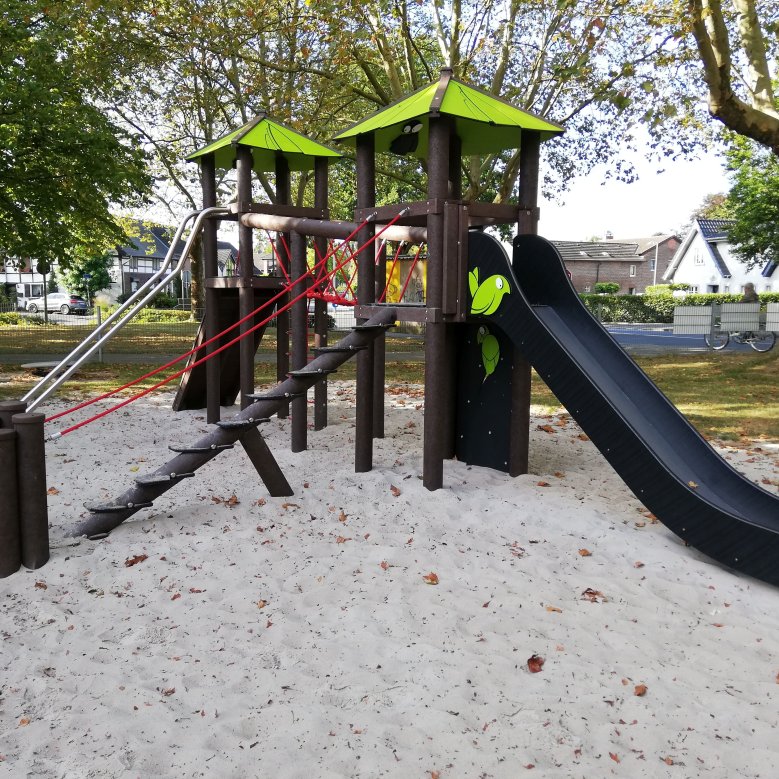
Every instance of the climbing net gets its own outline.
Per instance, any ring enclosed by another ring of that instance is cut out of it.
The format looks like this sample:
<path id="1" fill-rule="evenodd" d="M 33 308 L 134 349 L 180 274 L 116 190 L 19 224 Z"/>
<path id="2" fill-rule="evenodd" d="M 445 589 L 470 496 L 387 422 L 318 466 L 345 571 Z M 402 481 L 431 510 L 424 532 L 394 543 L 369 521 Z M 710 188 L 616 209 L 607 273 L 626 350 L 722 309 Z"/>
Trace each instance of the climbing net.
<path id="1" fill-rule="evenodd" d="M 321 293 L 322 287 L 332 283 L 332 277 L 348 265 L 354 263 L 359 254 L 375 243 L 384 232 L 404 215 L 403 210 L 355 250 L 350 249 L 350 243 L 359 231 L 371 223 L 375 217 L 370 216 L 356 227 L 340 244 L 331 244 L 324 256 L 318 258 L 314 266 L 293 281 L 284 270 L 285 282 L 284 288 L 250 313 L 213 336 L 172 360 L 118 387 L 77 404 L 70 408 L 47 417 L 45 421 L 49 423 L 111 397 L 163 372 L 214 343 L 230 332 L 256 317 L 261 312 L 270 310 L 270 314 L 235 337 L 182 368 L 116 404 L 90 417 L 47 436 L 46 440 L 51 441 L 80 429 L 144 397 L 214 357 L 266 325 L 281 313 L 288 310 L 301 299 L 313 297 L 312 292 Z M 303 288 L 284 303 L 273 308 L 275 304 L 288 295 L 295 286 Z M 327 271 L 327 264 L 332 259 L 332 268 Z M 313 277 L 314 287 L 309 286 Z"/>

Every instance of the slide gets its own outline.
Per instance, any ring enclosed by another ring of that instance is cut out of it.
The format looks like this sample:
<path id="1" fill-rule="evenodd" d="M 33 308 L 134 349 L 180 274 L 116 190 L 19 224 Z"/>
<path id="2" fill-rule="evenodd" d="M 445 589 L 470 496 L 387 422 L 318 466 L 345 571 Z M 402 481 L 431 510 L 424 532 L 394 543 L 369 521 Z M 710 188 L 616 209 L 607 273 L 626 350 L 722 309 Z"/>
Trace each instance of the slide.
<path id="1" fill-rule="evenodd" d="M 724 565 L 779 586 L 779 498 L 742 476 L 708 444 L 581 303 L 565 272 L 563 262 L 552 244 L 538 236 L 522 235 L 515 237 L 513 263 L 509 263 L 502 246 L 488 235 L 472 232 L 469 245 L 472 311 L 498 327 L 519 349 L 640 501 L 682 540 Z"/>

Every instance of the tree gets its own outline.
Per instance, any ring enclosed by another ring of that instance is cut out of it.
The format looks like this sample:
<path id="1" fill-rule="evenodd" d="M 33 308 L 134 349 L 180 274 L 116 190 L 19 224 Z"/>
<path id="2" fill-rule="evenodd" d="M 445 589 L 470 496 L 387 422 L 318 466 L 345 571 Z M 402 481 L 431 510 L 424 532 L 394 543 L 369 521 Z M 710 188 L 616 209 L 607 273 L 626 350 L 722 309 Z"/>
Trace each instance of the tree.
<path id="1" fill-rule="evenodd" d="M 65 267 L 58 267 L 56 274 L 58 283 L 68 292 L 82 296 L 88 301 L 98 292 L 110 287 L 112 280 L 109 270 L 112 264 L 112 259 L 108 254 L 77 258 Z"/>
<path id="2" fill-rule="evenodd" d="M 76 10 L 66 11 L 67 6 L 47 3 L 42 0 L 7 0 L 0 16 L 0 251 L 7 256 L 31 257 L 58 262 L 65 267 L 81 254 L 95 254 L 122 240 L 122 232 L 109 213 L 110 204 L 133 205 L 150 186 L 143 149 L 126 130 L 118 128 L 90 99 L 94 86 L 80 65 L 86 55 L 80 40 L 72 38 L 71 25 Z"/>
<path id="3" fill-rule="evenodd" d="M 690 29 L 695 40 L 708 92 L 709 113 L 731 130 L 754 140 L 769 148 L 775 154 L 779 154 L 779 117 L 770 64 L 776 57 L 776 35 L 779 23 L 779 4 L 774 0 L 732 0 L 723 7 L 722 0 L 685 0 L 690 22 Z"/>
<path id="4" fill-rule="evenodd" d="M 690 223 L 695 219 L 701 218 L 706 219 L 731 219 L 732 207 L 731 202 L 726 194 L 720 193 L 711 193 L 705 196 L 701 204 L 694 210 L 690 216 Z"/>
<path id="5" fill-rule="evenodd" d="M 732 175 L 732 186 L 728 194 L 728 202 L 734 223 L 728 232 L 734 255 L 750 269 L 772 260 L 779 261 L 779 157 L 745 138 L 734 136 L 731 148 L 727 151 L 728 168 Z"/>

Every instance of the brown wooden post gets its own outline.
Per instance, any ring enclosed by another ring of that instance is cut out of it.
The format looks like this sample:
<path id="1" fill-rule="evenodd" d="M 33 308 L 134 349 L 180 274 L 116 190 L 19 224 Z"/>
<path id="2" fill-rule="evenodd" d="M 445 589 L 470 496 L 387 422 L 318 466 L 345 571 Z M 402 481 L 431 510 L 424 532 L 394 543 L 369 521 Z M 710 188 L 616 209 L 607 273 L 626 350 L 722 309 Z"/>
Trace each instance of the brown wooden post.
<path id="1" fill-rule="evenodd" d="M 513 476 L 527 473 L 529 465 L 529 444 L 531 381 L 531 365 L 520 351 L 515 348 L 513 353 L 511 430 L 509 458 L 509 473 Z M 538 194 L 540 147 L 540 134 L 536 131 L 522 131 L 520 152 L 519 209 L 518 230 L 520 234 L 536 234 L 538 227 Z"/>
<path id="2" fill-rule="evenodd" d="M 442 319 L 443 290 L 444 234 L 444 218 L 442 203 L 449 195 L 449 158 L 450 122 L 447 117 L 432 114 L 429 121 L 428 158 L 428 199 L 431 203 L 438 201 L 439 208 L 430 208 L 427 219 L 428 243 L 427 278 L 427 298 L 426 303 L 428 315 L 425 339 L 425 390 L 423 484 L 429 491 L 443 487 L 443 461 L 446 448 L 446 431 L 448 404 L 446 399 L 448 375 L 446 347 L 446 326 Z"/>
<path id="3" fill-rule="evenodd" d="M 239 228 L 240 284 L 239 289 L 239 319 L 249 316 L 254 309 L 254 294 L 252 284 L 254 263 L 253 252 L 253 230 L 241 224 Z M 241 409 L 245 408 L 253 402 L 248 396 L 254 392 L 254 340 L 252 335 L 247 335 L 239 342 L 240 369 Z M 237 196 L 239 209 L 249 208 L 252 200 L 252 176 L 253 160 L 251 148 L 239 145 L 237 149 Z M 253 319 L 249 319 L 240 326 L 240 334 L 243 335 L 249 331 L 253 324 Z"/>
<path id="4" fill-rule="evenodd" d="M 2 504 L 0 508 L 0 578 L 4 578 L 18 571 L 21 564 L 21 547 L 18 505 L 18 489 L 16 444 L 17 436 L 15 430 L 3 426 L 0 430 L 0 492 Z"/>
<path id="5" fill-rule="evenodd" d="M 307 298 L 302 297 L 293 304 L 290 310 L 291 334 L 292 347 L 291 362 L 293 370 L 300 370 L 306 367 L 308 354 L 307 338 L 308 334 L 307 319 Z M 300 397 L 296 397 L 291 403 L 291 450 L 296 453 L 307 449 L 307 393 L 303 393 Z M 290 276 L 293 282 L 306 274 L 306 238 L 298 232 L 294 232 L 291 237 L 291 247 Z M 292 296 L 296 297 L 305 291 L 306 281 L 296 284 L 292 291 Z"/>
<path id="6" fill-rule="evenodd" d="M 315 208 L 322 209 L 327 217 L 328 201 L 328 160 L 325 156 L 315 160 L 314 203 Z M 327 380 L 323 379 L 314 386 L 314 430 L 320 430 L 327 426 Z M 325 301 L 317 299 L 314 306 L 315 331 L 314 338 L 314 346 L 318 348 L 327 346 L 328 340 L 328 320 L 327 305 Z M 327 239 L 323 237 L 314 238 L 315 252 L 315 262 L 326 255 L 328 247 Z M 326 273 L 327 268 L 321 268 L 316 275 L 320 276 Z"/>
<path id="7" fill-rule="evenodd" d="M 277 378 L 280 382 L 285 380 L 290 368 L 289 356 L 290 352 L 290 315 L 287 310 L 277 315 L 276 319 L 277 337 Z M 288 163 L 284 155 L 277 155 L 275 166 L 276 204 L 281 205 L 288 205 L 291 199 L 290 174 Z M 284 233 L 277 236 L 276 245 L 277 255 L 281 257 L 285 267 L 289 273 L 290 258 L 287 253 L 287 249 L 291 244 L 291 233 Z M 277 414 L 278 418 L 286 418 L 289 413 L 289 406 L 285 405 L 280 408 Z M 279 299 L 276 307 L 280 307 L 290 299 L 286 296 Z"/>
<path id="8" fill-rule="evenodd" d="M 373 343 L 374 353 L 373 380 L 373 428 L 372 432 L 374 438 L 384 438 L 384 434 L 386 361 L 386 333 L 380 333 Z M 374 300 L 378 300 L 386 285 L 386 273 L 387 261 L 386 244 L 379 238 L 380 244 L 374 244 L 371 254 L 378 260 L 375 264 L 375 279 Z"/>
<path id="9" fill-rule="evenodd" d="M 370 346 L 357 355 L 356 384 L 355 472 L 366 472 L 372 470 L 373 438 L 373 390 L 374 378 L 373 367 L 375 352 L 372 341 Z M 362 134 L 357 137 L 356 148 L 357 208 L 372 208 L 375 204 L 375 140 L 373 134 Z M 375 272 L 375 251 L 371 246 L 362 251 L 358 258 L 358 284 L 357 297 L 359 305 L 369 305 L 374 302 Z M 360 246 L 369 240 L 375 231 L 371 225 L 361 229 L 357 236 Z M 364 323 L 365 319 L 359 319 L 358 324 Z"/>
<path id="10" fill-rule="evenodd" d="M 214 219 L 207 219 L 203 226 L 202 251 L 204 271 L 205 295 L 205 308 L 204 319 L 205 337 L 207 341 L 213 338 L 218 332 L 218 291 L 209 285 L 209 280 L 218 275 L 217 239 L 218 221 Z M 220 418 L 220 375 L 221 359 L 218 355 L 206 362 L 206 418 L 208 423 L 216 423 Z M 215 207 L 217 203 L 215 164 L 215 154 L 208 154 L 201 158 L 201 180 L 203 208 Z M 219 344 L 213 343 L 205 347 L 205 356 L 210 355 Z"/>

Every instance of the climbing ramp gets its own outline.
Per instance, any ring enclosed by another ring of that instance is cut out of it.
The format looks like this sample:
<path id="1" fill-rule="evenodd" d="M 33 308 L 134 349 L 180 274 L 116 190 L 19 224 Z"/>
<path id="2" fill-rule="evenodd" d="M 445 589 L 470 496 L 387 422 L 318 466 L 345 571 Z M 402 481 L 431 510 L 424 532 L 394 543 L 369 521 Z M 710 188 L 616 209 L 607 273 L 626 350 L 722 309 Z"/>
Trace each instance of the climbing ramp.
<path id="1" fill-rule="evenodd" d="M 193 477 L 196 471 L 222 452 L 240 443 L 271 494 L 275 496 L 290 495 L 292 491 L 259 431 L 259 426 L 291 400 L 302 395 L 369 344 L 395 322 L 397 312 L 392 308 L 387 308 L 355 329 L 335 345 L 316 350 L 318 354 L 304 369 L 289 373 L 288 378 L 268 392 L 253 396 L 254 402 L 231 418 L 217 423 L 214 429 L 190 446 L 170 447 L 177 455 L 152 473 L 137 477 L 131 487 L 111 503 L 86 507 L 90 513 L 69 532 L 69 536 L 103 537 L 142 508 L 152 506 L 155 499 L 184 479 Z"/>

